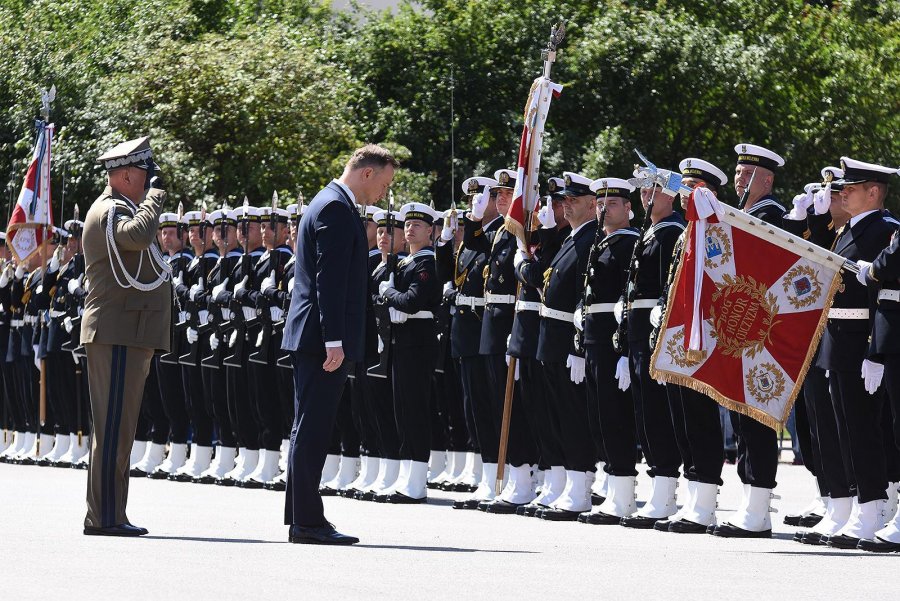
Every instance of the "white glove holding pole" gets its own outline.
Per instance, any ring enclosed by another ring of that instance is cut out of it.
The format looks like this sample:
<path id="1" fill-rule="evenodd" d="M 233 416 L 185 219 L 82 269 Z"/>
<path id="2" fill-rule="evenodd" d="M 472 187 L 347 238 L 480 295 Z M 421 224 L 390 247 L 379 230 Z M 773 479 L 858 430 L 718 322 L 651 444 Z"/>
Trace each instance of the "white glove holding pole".
<path id="1" fill-rule="evenodd" d="M 218 348 L 219 344 L 219 339 L 217 335 L 215 334 L 211 334 L 209 339 L 209 343 L 210 349 L 214 351 Z"/>
<path id="2" fill-rule="evenodd" d="M 16 268 L 14 275 L 15 279 L 18 280 L 22 280 L 24 277 L 25 273 L 25 269 L 24 264 L 20 263 Z"/>
<path id="3" fill-rule="evenodd" d="M 179 272 L 177 276 L 173 278 L 172 283 L 175 288 L 179 287 L 183 285 L 183 271 L 179 271 Z"/>
<path id="4" fill-rule="evenodd" d="M 229 278 L 227 276 L 222 282 L 214 287 L 212 291 L 212 297 L 214 301 L 218 302 L 222 302 L 224 299 L 224 294 L 229 282 Z"/>
<path id="5" fill-rule="evenodd" d="M 235 285 L 233 293 L 236 297 L 239 293 L 239 292 L 245 290 L 248 282 L 249 276 L 245 276 L 239 283 Z"/>
<path id="6" fill-rule="evenodd" d="M 619 358 L 618 363 L 617 361 L 615 376 L 618 382 L 618 388 L 622 391 L 626 391 L 630 388 L 631 378 L 628 358 L 623 356 Z"/>
<path id="7" fill-rule="evenodd" d="M 519 362 L 520 361 L 516 360 L 514 374 L 514 380 L 517 381 L 519 380 Z M 505 356 L 507 368 L 509 365 L 511 360 L 511 356 L 508 354 Z"/>
<path id="8" fill-rule="evenodd" d="M 570 380 L 577 385 L 583 382 L 585 375 L 585 358 L 573 355 L 568 355 L 566 365 L 570 370 Z"/>
<path id="9" fill-rule="evenodd" d="M 552 209 L 548 202 L 548 204 L 540 208 L 537 214 L 537 218 L 543 229 L 552 229 L 556 227 L 555 216 Z"/>
<path id="10" fill-rule="evenodd" d="M 191 285 L 188 295 L 191 301 L 195 301 L 198 295 L 202 294 L 204 288 L 198 283 Z"/>
<path id="11" fill-rule="evenodd" d="M 584 316 L 582 307 L 578 307 L 574 313 L 573 322 L 576 329 L 581 333 L 584 329 Z"/>
<path id="12" fill-rule="evenodd" d="M 625 306 L 624 301 L 620 299 L 614 306 L 613 313 L 617 323 L 621 324 L 624 316 L 625 310 Z"/>
<path id="13" fill-rule="evenodd" d="M 456 211 L 454 210 L 444 218 L 444 224 L 441 233 L 441 239 L 446 242 L 451 240 L 455 237 L 455 232 L 458 226 L 458 217 Z"/>
<path id="14" fill-rule="evenodd" d="M 9 284 L 10 278 L 9 274 L 9 270 L 4 269 L 0 277 L 0 288 L 5 288 Z"/>
<path id="15" fill-rule="evenodd" d="M 857 263 L 859 267 L 859 271 L 856 275 L 857 280 L 863 285 L 866 286 L 868 285 L 869 273 L 871 269 L 872 263 L 866 261 L 858 260 Z"/>
<path id="16" fill-rule="evenodd" d="M 198 313 L 198 318 L 200 323 L 202 324 L 206 324 L 209 320 L 209 312 L 206 310 L 200 310 Z"/>
<path id="17" fill-rule="evenodd" d="M 63 325 L 65 330 L 67 333 L 71 333 L 74 327 L 73 321 L 71 317 L 70 316 L 66 316 L 63 321 Z"/>
<path id="18" fill-rule="evenodd" d="M 816 192 L 813 197 L 814 212 L 818 215 L 823 215 L 830 212 L 831 200 L 831 185 L 829 181 L 824 188 Z"/>
<path id="19" fill-rule="evenodd" d="M 59 251 L 53 253 L 48 263 L 48 273 L 54 273 L 58 271 L 60 266 Z"/>
<path id="20" fill-rule="evenodd" d="M 474 220 L 479 221 L 483 218 L 490 199 L 490 187 L 486 185 L 483 192 L 474 198 L 471 211 Z"/>
<path id="21" fill-rule="evenodd" d="M 662 306 L 658 305 L 651 309 L 649 320 L 651 324 L 654 328 L 660 327 L 662 316 L 663 311 Z"/>
<path id="22" fill-rule="evenodd" d="M 881 384 L 884 372 L 884 365 L 865 359 L 862 364 L 861 376 L 864 380 L 864 384 L 866 391 L 873 396 Z"/>
<path id="23" fill-rule="evenodd" d="M 524 262 L 528 260 L 527 254 L 524 250 L 518 249 L 515 254 L 513 259 L 514 269 L 518 269 L 519 266 Z"/>
<path id="24" fill-rule="evenodd" d="M 198 334 L 196 330 L 190 327 L 186 328 L 186 338 L 189 344 L 195 344 L 198 339 Z"/>
<path id="25" fill-rule="evenodd" d="M 288 283 L 287 288 L 288 293 L 292 293 L 294 286 L 294 278 L 291 278 Z"/>
<path id="26" fill-rule="evenodd" d="M 76 296 L 80 296 L 83 292 L 82 285 L 84 274 L 80 274 L 77 278 L 71 279 L 68 281 L 67 288 L 70 295 Z"/>
<path id="27" fill-rule="evenodd" d="M 265 294 L 268 290 L 276 288 L 274 269 L 262 282 L 260 288 L 261 292 Z"/>
<path id="28" fill-rule="evenodd" d="M 379 355 L 383 352 L 385 347 L 384 344 L 383 340 L 379 334 L 377 337 L 378 348 L 377 346 L 377 352 Z"/>
<path id="29" fill-rule="evenodd" d="M 383 296 L 388 289 L 394 288 L 394 275 L 395 274 L 391 273 L 386 281 L 380 282 L 378 290 L 379 296 Z"/>

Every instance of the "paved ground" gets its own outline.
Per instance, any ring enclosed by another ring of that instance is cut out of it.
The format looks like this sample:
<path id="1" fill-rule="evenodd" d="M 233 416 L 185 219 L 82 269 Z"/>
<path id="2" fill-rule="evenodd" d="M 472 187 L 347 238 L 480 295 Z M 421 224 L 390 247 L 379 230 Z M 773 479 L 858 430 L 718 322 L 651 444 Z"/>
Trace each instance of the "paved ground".
<path id="1" fill-rule="evenodd" d="M 285 599 L 289 598 L 392 599 L 540 599 L 544 598 L 625 599 L 667 599 L 780 598 L 796 601 L 821 598 L 856 599 L 869 592 L 881 595 L 895 587 L 900 556 L 884 556 L 800 545 L 789 540 L 792 530 L 780 524 L 783 514 L 805 505 L 814 487 L 805 469 L 782 464 L 779 470 L 777 537 L 771 540 L 730 541 L 703 535 L 681 535 L 570 523 L 552 523 L 514 516 L 496 516 L 450 509 L 449 503 L 462 495 L 441 493 L 425 506 L 391 506 L 334 498 L 326 499 L 327 516 L 343 531 L 359 536 L 362 544 L 348 548 L 289 545 L 282 521 L 283 493 L 133 479 L 128 516 L 151 533 L 142 539 L 85 538 L 81 533 L 86 475 L 84 471 L 0 464 L 0 600 L 75 598 L 104 599 Z M 736 506 L 740 487 L 733 466 L 726 466 L 720 518 Z M 647 479 L 641 475 L 640 498 L 646 493 Z"/>

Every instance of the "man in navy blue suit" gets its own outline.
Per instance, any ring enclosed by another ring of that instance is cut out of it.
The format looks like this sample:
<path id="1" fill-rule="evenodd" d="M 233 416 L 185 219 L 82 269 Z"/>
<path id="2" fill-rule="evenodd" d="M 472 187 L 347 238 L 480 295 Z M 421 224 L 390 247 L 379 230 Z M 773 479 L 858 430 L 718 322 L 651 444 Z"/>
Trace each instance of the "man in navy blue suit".
<path id="1" fill-rule="evenodd" d="M 292 353 L 295 390 L 295 420 L 292 428 L 286 488 L 285 524 L 290 526 L 289 541 L 293 543 L 354 545 L 359 539 L 339 533 L 325 518 L 319 484 L 343 388 L 353 363 L 365 360 L 368 237 L 358 207 L 373 204 L 386 195 L 398 163 L 388 150 L 371 144 L 355 150 L 339 179 L 334 180 L 319 192 L 307 208 L 298 227 L 293 292 L 284 330 L 282 348 Z"/>

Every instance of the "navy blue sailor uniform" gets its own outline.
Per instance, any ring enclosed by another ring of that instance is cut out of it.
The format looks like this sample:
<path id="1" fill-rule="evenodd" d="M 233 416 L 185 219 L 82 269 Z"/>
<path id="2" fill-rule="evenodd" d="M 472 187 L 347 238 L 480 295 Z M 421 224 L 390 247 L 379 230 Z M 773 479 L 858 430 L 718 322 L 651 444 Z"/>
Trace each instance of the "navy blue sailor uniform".
<path id="1" fill-rule="evenodd" d="M 651 326 L 649 319 L 651 309 L 659 302 L 669 271 L 675 245 L 685 228 L 685 221 L 679 213 L 675 212 L 652 225 L 644 234 L 642 252 L 638 258 L 639 269 L 635 283 L 634 299 L 627 316 L 627 339 L 632 375 L 631 389 L 634 401 L 638 440 L 652 476 L 678 477 L 682 460 L 675 436 L 675 427 L 665 387 L 650 376 L 649 367 L 652 350 L 649 345 Z"/>
<path id="2" fill-rule="evenodd" d="M 605 461 L 605 473 L 615 476 L 636 476 L 635 457 L 637 438 L 634 416 L 634 402 L 629 390 L 620 390 L 615 374 L 620 355 L 614 350 L 612 340 L 618 326 L 613 313 L 613 308 L 626 284 L 630 259 L 639 234 L 637 229 L 629 227 L 611 232 L 599 241 L 594 252 L 594 260 L 589 269 L 587 298 L 582 310 L 584 317 L 583 344 L 585 349 L 588 390 L 588 408 L 591 426 L 600 430 L 593 436 L 598 455 Z"/>

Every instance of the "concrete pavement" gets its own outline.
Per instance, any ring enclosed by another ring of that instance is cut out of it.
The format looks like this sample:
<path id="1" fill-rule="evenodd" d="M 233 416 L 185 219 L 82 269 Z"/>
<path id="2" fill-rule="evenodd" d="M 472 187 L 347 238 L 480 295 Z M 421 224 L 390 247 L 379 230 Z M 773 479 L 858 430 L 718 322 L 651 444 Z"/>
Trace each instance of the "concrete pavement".
<path id="1" fill-rule="evenodd" d="M 462 494 L 434 493 L 429 505 L 393 506 L 327 497 L 326 515 L 342 531 L 358 536 L 362 542 L 354 547 L 337 548 L 288 544 L 282 522 L 284 493 L 137 479 L 131 479 L 129 519 L 151 531 L 140 540 L 82 536 L 86 471 L 0 464 L 0 600 L 73 598 L 102 599 L 374 599 L 667 599 L 780 598 L 792 601 L 823 598 L 852 599 L 893 590 L 900 555 L 884 556 L 800 545 L 789 540 L 794 529 L 781 524 L 782 516 L 807 504 L 815 486 L 804 468 L 782 464 L 779 468 L 775 522 L 776 537 L 770 540 L 724 540 L 705 535 L 682 535 L 571 523 L 553 523 L 515 516 L 497 516 L 450 509 L 450 503 Z M 739 501 L 740 485 L 733 466 L 725 466 L 719 518 L 726 517 Z M 639 499 L 647 498 L 648 478 L 639 476 Z"/>

